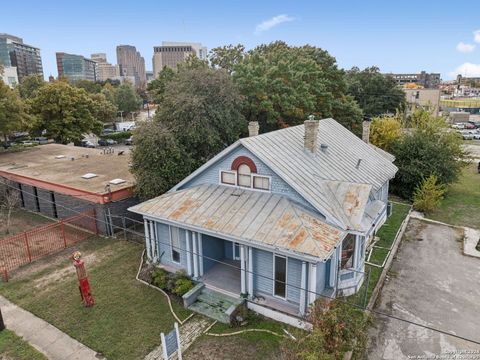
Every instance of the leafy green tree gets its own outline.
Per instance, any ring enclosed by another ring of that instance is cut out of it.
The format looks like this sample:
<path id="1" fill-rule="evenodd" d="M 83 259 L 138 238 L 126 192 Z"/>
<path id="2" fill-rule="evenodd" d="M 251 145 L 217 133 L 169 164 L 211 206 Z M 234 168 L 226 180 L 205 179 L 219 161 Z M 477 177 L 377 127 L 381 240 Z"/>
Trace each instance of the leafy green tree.
<path id="1" fill-rule="evenodd" d="M 371 143 L 375 145 L 384 150 L 389 151 L 391 147 L 395 142 L 401 138 L 402 134 L 402 125 L 399 113 L 396 117 L 388 116 L 382 116 L 373 118 L 371 126 L 370 135 L 370 139 Z"/>
<path id="2" fill-rule="evenodd" d="M 148 199 L 162 194 L 167 191 L 191 172 L 192 168 L 192 163 L 188 155 L 183 146 L 179 144 L 173 132 L 163 124 L 159 122 L 148 122 L 142 124 L 135 132 L 134 136 L 135 140 L 135 146 L 132 152 L 132 166 L 131 170 L 135 177 L 136 181 L 136 192 L 141 199 Z"/>
<path id="3" fill-rule="evenodd" d="M 277 129 L 281 127 L 300 124 L 311 114 L 319 118 L 332 117 L 356 132 L 360 132 L 362 119 L 361 112 L 356 103 L 347 94 L 347 87 L 343 71 L 337 67 L 335 59 L 322 49 L 307 45 L 300 47 L 290 46 L 283 42 L 278 41 L 267 45 L 261 45 L 247 53 L 244 59 L 234 66 L 233 77 L 245 99 L 244 104 L 244 113 L 248 121 L 259 121 L 261 128 L 265 131 Z"/>
<path id="4" fill-rule="evenodd" d="M 44 80 L 41 76 L 37 75 L 29 75 L 25 77 L 24 77 L 20 83 L 17 87 L 17 89 L 20 95 L 23 99 L 30 99 L 30 98 L 34 97 L 36 91 L 40 88 L 46 84 Z"/>
<path id="5" fill-rule="evenodd" d="M 241 112 L 240 106 L 242 98 L 232 80 L 226 72 L 209 68 L 202 67 L 190 69 L 185 68 L 178 72 L 173 79 L 167 83 L 162 102 L 158 106 L 155 117 L 156 121 L 166 124 L 172 131 L 179 143 L 183 146 L 194 161 L 194 166 L 199 166 L 239 138 L 240 134 L 246 129 L 246 122 Z"/>
<path id="6" fill-rule="evenodd" d="M 14 131 L 25 129 L 29 124 L 30 119 L 27 113 L 25 104 L 16 91 L 11 88 L 0 80 L 0 134 L 6 141 L 9 134 Z"/>
<path id="7" fill-rule="evenodd" d="M 113 121 L 116 117 L 117 111 L 116 105 L 107 99 L 103 93 L 96 93 L 90 95 L 91 99 L 95 101 L 94 102 L 93 114 L 96 119 L 104 123 Z"/>
<path id="8" fill-rule="evenodd" d="M 121 112 L 128 113 L 133 112 L 139 110 L 142 103 L 140 96 L 136 93 L 135 89 L 130 83 L 126 82 L 115 89 L 115 103 L 117 107 L 118 111 L 123 111 Z"/>
<path id="9" fill-rule="evenodd" d="M 209 54 L 210 63 L 213 67 L 223 69 L 230 74 L 234 72 L 236 65 L 240 63 L 244 59 L 245 55 L 245 47 L 240 44 L 235 45 L 229 44 L 231 45 L 225 46 L 217 47 L 211 50 Z"/>
<path id="10" fill-rule="evenodd" d="M 427 213 L 429 213 L 437 208 L 444 195 L 446 191 L 445 185 L 439 184 L 436 175 L 430 175 L 422 181 L 420 185 L 415 189 L 413 197 L 413 207 L 417 210 Z"/>
<path id="11" fill-rule="evenodd" d="M 395 114 L 397 110 L 403 110 L 405 106 L 405 94 L 403 90 L 397 86 L 394 80 L 381 74 L 377 67 L 370 67 L 363 70 L 355 67 L 346 73 L 346 77 L 348 88 L 347 90 L 349 95 L 353 96 L 367 117 L 374 117 L 388 113 Z"/>
<path id="12" fill-rule="evenodd" d="M 172 80 L 175 76 L 175 71 L 169 67 L 165 66 L 158 74 L 156 78 L 147 85 L 147 90 L 150 96 L 156 104 L 160 104 L 163 100 L 163 97 L 165 93 L 165 89 L 168 82 Z"/>
<path id="13" fill-rule="evenodd" d="M 101 92 L 102 90 L 102 86 L 100 83 L 88 80 L 79 80 L 72 84 L 79 88 L 85 89 L 84 90 L 88 93 L 93 94 L 97 94 Z"/>
<path id="14" fill-rule="evenodd" d="M 86 133 L 92 133 L 99 134 L 103 128 L 102 122 L 98 118 L 100 104 L 83 89 L 72 86 L 65 82 L 61 81 L 47 84 L 36 91 L 35 96 L 30 103 L 31 112 L 34 116 L 36 120 L 33 127 L 33 132 L 39 134 L 45 129 L 48 136 L 52 137 L 56 142 L 64 144 L 71 142 L 77 142 L 81 140 Z"/>

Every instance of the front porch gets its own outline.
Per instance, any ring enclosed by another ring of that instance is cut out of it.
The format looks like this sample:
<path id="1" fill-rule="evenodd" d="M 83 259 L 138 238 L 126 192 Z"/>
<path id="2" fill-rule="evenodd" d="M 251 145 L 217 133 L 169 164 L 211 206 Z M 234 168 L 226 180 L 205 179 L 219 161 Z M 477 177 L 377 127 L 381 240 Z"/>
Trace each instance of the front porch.
<path id="1" fill-rule="evenodd" d="M 241 276 L 240 261 L 238 260 L 222 259 L 210 268 L 199 280 L 205 284 L 207 288 L 221 292 L 225 292 L 232 296 L 239 296 L 241 292 Z"/>

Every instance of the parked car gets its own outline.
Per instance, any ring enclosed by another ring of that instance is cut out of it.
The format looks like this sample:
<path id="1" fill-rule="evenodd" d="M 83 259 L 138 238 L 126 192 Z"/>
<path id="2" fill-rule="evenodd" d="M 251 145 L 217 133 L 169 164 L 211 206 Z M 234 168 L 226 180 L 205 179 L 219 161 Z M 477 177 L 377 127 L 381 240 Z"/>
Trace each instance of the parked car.
<path id="1" fill-rule="evenodd" d="M 87 140 L 82 140 L 81 142 L 81 146 L 84 147 L 91 148 L 95 148 L 95 146 L 91 141 Z"/>
<path id="2" fill-rule="evenodd" d="M 37 143 L 37 142 L 30 140 L 23 140 L 25 141 L 21 141 L 21 144 L 24 146 L 32 146 Z"/>
<path id="3" fill-rule="evenodd" d="M 452 128 L 461 130 L 465 128 L 465 127 L 464 123 L 456 123 L 451 126 Z"/>
<path id="4" fill-rule="evenodd" d="M 33 140 L 39 144 L 46 144 L 48 143 L 48 139 L 45 137 L 37 137 Z"/>
<path id="5" fill-rule="evenodd" d="M 470 123 L 465 123 L 464 125 L 464 129 L 476 129 L 476 126 L 474 124 Z"/>
<path id="6" fill-rule="evenodd" d="M 118 143 L 114 140 L 110 139 L 99 139 L 98 141 L 98 145 L 101 146 L 111 146 L 116 144 Z"/>
<path id="7" fill-rule="evenodd" d="M 131 136 L 125 140 L 125 145 L 133 145 L 133 136 Z"/>
<path id="8" fill-rule="evenodd" d="M 461 132 L 461 133 L 463 140 L 473 140 L 474 138 L 474 134 L 473 134 L 469 132 Z"/>
<path id="9" fill-rule="evenodd" d="M 116 132 L 116 131 L 112 129 L 107 128 L 105 129 L 104 129 L 102 133 L 105 134 L 111 134 Z"/>

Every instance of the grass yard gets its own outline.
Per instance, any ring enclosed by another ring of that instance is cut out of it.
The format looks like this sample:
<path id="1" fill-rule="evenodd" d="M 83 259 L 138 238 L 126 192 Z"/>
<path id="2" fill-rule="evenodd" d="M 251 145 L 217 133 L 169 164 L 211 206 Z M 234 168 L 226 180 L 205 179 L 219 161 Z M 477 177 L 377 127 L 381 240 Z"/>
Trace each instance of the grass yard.
<path id="1" fill-rule="evenodd" d="M 381 240 L 375 245 L 386 248 L 390 248 L 403 221 L 406 217 L 410 209 L 410 205 L 407 204 L 393 203 L 393 210 L 392 214 L 376 234 Z M 365 281 L 358 293 L 350 297 L 348 300 L 363 307 L 367 305 L 373 291 L 379 279 L 383 269 L 373 266 L 366 265 L 366 272 L 370 271 L 370 278 L 368 283 Z M 381 266 L 389 252 L 382 249 L 374 249 L 371 257 L 370 262 Z M 365 295 L 365 291 L 367 291 L 366 298 Z"/>
<path id="2" fill-rule="evenodd" d="M 16 210 L 12 212 L 10 226 L 9 230 L 9 234 L 6 233 L 6 224 L 4 220 L 0 224 L 0 238 L 6 237 L 12 235 L 34 228 L 40 225 L 48 223 L 54 221 L 38 214 L 20 209 L 16 209 Z"/>
<path id="3" fill-rule="evenodd" d="M 477 162 L 475 162 L 463 169 L 462 174 L 458 182 L 450 186 L 447 193 L 437 209 L 428 215 L 429 218 L 454 225 L 480 228 L 480 213 L 479 209 L 480 203 L 480 175 L 477 170 Z"/>
<path id="4" fill-rule="evenodd" d="M 86 345 L 110 359 L 140 359 L 160 344 L 160 332 L 173 329 L 174 319 L 170 312 L 167 302 L 163 294 L 140 283 L 135 278 L 143 247 L 137 244 L 102 238 L 93 238 L 65 251 L 40 260 L 26 266 L 13 273 L 13 277 L 9 283 L 0 283 L 0 293 L 18 305 L 37 315 Z M 69 256 L 75 250 L 80 250 L 84 256 L 87 271 L 95 300 L 95 307 L 85 309 L 81 304 L 75 272 Z M 174 301 L 174 309 L 181 318 L 185 318 L 190 314 Z"/>
<path id="5" fill-rule="evenodd" d="M 0 332 L 0 359 L 5 360 L 48 360 L 45 356 L 36 350 L 20 337 L 13 332 L 9 330 L 5 330 Z"/>

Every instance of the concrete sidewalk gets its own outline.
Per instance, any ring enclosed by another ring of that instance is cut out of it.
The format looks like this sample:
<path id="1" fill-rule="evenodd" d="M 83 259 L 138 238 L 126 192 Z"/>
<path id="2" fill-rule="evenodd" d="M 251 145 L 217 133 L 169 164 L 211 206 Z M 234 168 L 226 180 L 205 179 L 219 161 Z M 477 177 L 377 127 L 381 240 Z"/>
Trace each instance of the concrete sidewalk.
<path id="1" fill-rule="evenodd" d="M 17 306 L 0 295 L 0 304 L 6 327 L 25 339 L 35 348 L 46 356 L 50 360 L 94 360 L 102 359 L 102 356 L 98 356 L 96 352 L 77 341 L 50 324 L 27 311 Z"/>

